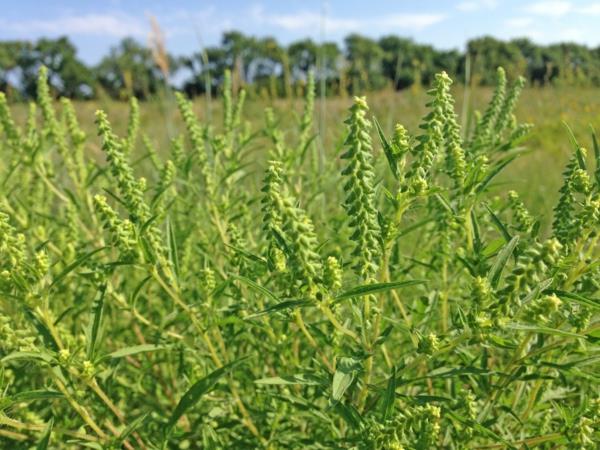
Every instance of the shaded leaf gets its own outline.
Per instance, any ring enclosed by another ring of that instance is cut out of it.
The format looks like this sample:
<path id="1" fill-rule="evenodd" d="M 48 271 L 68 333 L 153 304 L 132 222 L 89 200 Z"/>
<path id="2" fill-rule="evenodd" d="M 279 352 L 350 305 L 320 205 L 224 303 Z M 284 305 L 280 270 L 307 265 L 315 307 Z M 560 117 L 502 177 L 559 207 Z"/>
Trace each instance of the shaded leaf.
<path id="1" fill-rule="evenodd" d="M 533 332 L 543 334 L 556 335 L 568 337 L 580 338 L 584 338 L 586 336 L 575 333 L 559 329 L 542 326 L 532 325 L 517 323 L 510 323 L 506 327 L 514 330 L 523 331 Z"/>
<path id="2" fill-rule="evenodd" d="M 165 434 L 169 435 L 171 431 L 177 422 L 186 411 L 197 403 L 201 397 L 212 389 L 220 379 L 231 371 L 248 358 L 242 358 L 221 367 L 212 372 L 192 385 L 179 401 L 168 422 L 165 429 Z"/>
<path id="3" fill-rule="evenodd" d="M 247 320 L 257 318 L 266 315 L 274 313 L 278 311 L 300 307 L 306 306 L 311 304 L 310 300 L 304 299 L 291 299 L 280 302 L 257 313 L 248 316 L 243 319 Z"/>
<path id="4" fill-rule="evenodd" d="M 127 347 L 116 351 L 104 356 L 103 358 L 109 358 L 116 359 L 136 354 L 148 352 L 165 349 L 166 347 L 161 345 L 147 344 L 142 344 L 144 345 L 139 345 Z"/>
<path id="5" fill-rule="evenodd" d="M 4 363 L 12 361 L 21 360 L 38 361 L 51 362 L 53 358 L 49 354 L 41 352 L 13 352 L 1 359 L 0 362 Z"/>
<path id="6" fill-rule="evenodd" d="M 54 351 L 58 351 L 59 347 L 54 337 L 45 323 L 40 320 L 34 311 L 27 307 L 23 307 L 25 315 L 29 321 L 33 324 L 36 329 L 40 334 L 46 347 Z"/>
<path id="7" fill-rule="evenodd" d="M 297 374 L 299 375 L 283 376 L 271 377 L 255 380 L 255 384 L 266 385 L 320 385 L 325 386 L 326 382 L 322 379 L 314 375 L 308 374 Z"/>
<path id="8" fill-rule="evenodd" d="M 179 278 L 180 274 L 179 262 L 175 232 L 172 224 L 171 223 L 170 218 L 167 218 L 166 223 L 167 244 L 168 250 L 168 256 L 170 261 L 173 266 L 174 271 L 177 278 Z"/>
<path id="9" fill-rule="evenodd" d="M 266 288 L 247 278 L 242 276 L 236 275 L 232 275 L 232 278 L 236 279 L 240 281 L 269 298 L 279 303 L 279 299 L 276 295 Z"/>
<path id="10" fill-rule="evenodd" d="M 54 422 L 54 420 L 52 417 L 49 422 L 47 424 L 44 430 L 36 448 L 38 450 L 45 450 L 47 449 L 50 442 L 51 434 Z"/>
<path id="11" fill-rule="evenodd" d="M 515 160 L 516 156 L 512 156 L 504 160 L 492 168 L 482 182 L 477 186 L 475 190 L 477 193 L 481 193 L 498 174 L 508 165 Z"/>
<path id="12" fill-rule="evenodd" d="M 383 411 L 383 419 L 384 421 L 391 417 L 393 413 L 394 407 L 395 396 L 396 386 L 396 366 L 392 367 L 392 372 L 388 382 L 384 397 L 383 398 L 383 403 L 382 407 Z"/>
<path id="13" fill-rule="evenodd" d="M 407 280 L 407 281 L 380 283 L 367 284 L 355 287 L 339 295 L 334 298 L 334 303 L 351 298 L 359 297 L 401 288 L 422 284 L 424 284 L 425 280 Z"/>
<path id="14" fill-rule="evenodd" d="M 87 350 L 86 352 L 88 361 L 93 359 L 96 343 L 99 337 L 104 305 L 104 298 L 107 286 L 105 283 L 100 288 L 96 299 L 93 304 L 91 318 L 87 334 L 88 341 L 87 342 Z"/>
<path id="15" fill-rule="evenodd" d="M 491 217 L 493 223 L 498 229 L 502 234 L 506 242 L 509 242 L 512 238 L 512 237 L 507 228 L 498 217 L 491 209 L 487 204 L 484 204 L 484 206 L 487 210 Z"/>
<path id="16" fill-rule="evenodd" d="M 61 281 L 63 279 L 70 273 L 89 259 L 94 255 L 108 248 L 109 247 L 101 247 L 90 252 L 84 255 L 69 265 L 57 276 L 53 280 L 49 287 L 51 288 Z"/>
<path id="17" fill-rule="evenodd" d="M 63 398 L 64 396 L 61 392 L 48 390 L 34 390 L 30 391 L 26 391 L 20 392 L 10 397 L 13 401 L 17 402 L 21 402 L 41 400 L 48 400 L 60 398 Z"/>
<path id="18" fill-rule="evenodd" d="M 392 173 L 396 179 L 399 179 L 398 169 L 398 165 L 396 161 L 396 157 L 392 147 L 385 135 L 382 128 L 379 123 L 377 119 L 373 116 L 373 121 L 376 127 L 378 135 L 382 145 L 382 147 Z"/>
<path id="19" fill-rule="evenodd" d="M 570 302 L 574 302 L 582 304 L 594 309 L 600 309 L 600 300 L 586 297 L 582 296 L 582 295 L 564 291 L 560 290 L 554 290 L 553 293 L 563 300 Z"/>
<path id="20" fill-rule="evenodd" d="M 508 260 L 514 251 L 519 240 L 519 236 L 514 236 L 503 248 L 498 254 L 492 266 L 489 271 L 488 278 L 492 287 L 497 288 L 503 270 Z"/>
<path id="21" fill-rule="evenodd" d="M 145 413 L 130 422 L 123 430 L 115 440 L 115 444 L 120 445 L 126 440 L 128 436 L 143 424 L 148 417 L 149 413 Z"/>
<path id="22" fill-rule="evenodd" d="M 342 402 L 337 402 L 334 408 L 337 413 L 341 416 L 351 429 L 356 430 L 360 429 L 362 421 L 362 418 L 359 412 L 354 406 L 350 405 L 343 404 Z"/>

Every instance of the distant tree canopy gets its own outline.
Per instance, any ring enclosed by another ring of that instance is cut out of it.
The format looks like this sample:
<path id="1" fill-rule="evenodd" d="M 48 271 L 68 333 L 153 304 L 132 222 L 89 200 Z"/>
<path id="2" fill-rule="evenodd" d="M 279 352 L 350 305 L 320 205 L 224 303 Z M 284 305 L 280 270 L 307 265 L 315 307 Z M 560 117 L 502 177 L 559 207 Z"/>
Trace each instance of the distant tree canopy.
<path id="1" fill-rule="evenodd" d="M 54 40 L 42 38 L 35 43 L 14 41 L 10 42 L 0 42 L 0 89 L 10 94 L 15 92 L 26 98 L 34 96 L 38 69 L 42 64 L 48 68 L 50 86 L 63 96 L 74 98 L 89 98 L 93 96 L 96 83 L 93 68 L 89 68 L 76 57 L 76 49 L 67 37 Z"/>
<path id="2" fill-rule="evenodd" d="M 143 99 L 158 93 L 160 89 L 164 87 L 166 81 L 158 65 L 154 60 L 152 52 L 149 48 L 143 46 L 131 38 L 126 38 L 110 51 L 93 70 L 95 74 L 98 86 L 113 98 L 126 99 L 132 96 Z"/>
<path id="3" fill-rule="evenodd" d="M 56 95 L 79 99 L 88 99 L 106 95 L 116 99 L 126 99 L 132 96 L 144 99 L 160 94 L 168 87 L 178 87 L 191 96 L 218 92 L 226 69 L 232 70 L 234 87 L 245 86 L 251 95 L 289 97 L 302 90 L 309 71 L 314 71 L 321 87 L 325 85 L 327 94 L 342 95 L 390 87 L 397 89 L 430 84 L 435 73 L 445 69 L 456 81 L 464 82 L 467 63 L 469 63 L 472 84 L 489 85 L 494 82 L 497 66 L 503 66 L 509 77 L 524 75 L 531 85 L 563 84 L 568 85 L 600 85 L 600 49 L 573 43 L 564 43 L 540 46 L 525 38 L 503 41 L 490 37 L 483 37 L 467 41 L 466 52 L 438 50 L 432 46 L 417 43 L 410 39 L 391 35 L 376 40 L 357 34 L 348 35 L 341 46 L 334 42 L 317 43 L 310 39 L 303 39 L 284 46 L 272 37 L 256 38 L 237 31 L 223 33 L 220 44 L 186 56 L 167 55 L 160 62 L 154 51 L 131 38 L 125 38 L 95 66 L 88 66 L 79 59 L 74 45 L 66 38 L 0 42 L 0 89 L 13 99 L 26 99 L 34 96 L 37 71 L 42 64 L 48 67 L 50 84 Z"/>

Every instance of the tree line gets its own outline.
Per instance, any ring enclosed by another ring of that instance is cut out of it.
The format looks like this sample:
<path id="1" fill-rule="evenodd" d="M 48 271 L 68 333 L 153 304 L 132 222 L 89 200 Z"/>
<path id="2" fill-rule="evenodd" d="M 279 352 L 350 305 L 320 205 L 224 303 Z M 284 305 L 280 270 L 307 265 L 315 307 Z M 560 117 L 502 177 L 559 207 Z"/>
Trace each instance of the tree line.
<path id="1" fill-rule="evenodd" d="M 402 89 L 414 86 L 428 86 L 437 72 L 444 70 L 457 80 L 478 85 L 491 85 L 494 81 L 497 66 L 504 67 L 509 77 L 524 75 L 531 85 L 600 85 L 600 47 L 593 48 L 573 43 L 560 43 L 546 46 L 538 45 L 525 38 L 506 41 L 485 37 L 469 40 L 465 51 L 437 49 L 400 36 L 390 35 L 376 40 L 357 34 L 348 35 L 340 46 L 337 42 L 318 43 L 310 39 L 303 39 L 284 46 L 272 37 L 256 38 L 237 31 L 223 33 L 220 45 L 205 48 L 191 55 L 179 56 L 168 54 L 160 40 L 145 45 L 131 38 L 125 38 L 94 66 L 87 65 L 78 57 L 76 48 L 67 37 L 52 39 L 43 38 L 36 41 L 0 41 L 0 90 L 13 100 L 32 98 L 35 94 L 35 83 L 39 66 L 44 65 L 48 68 L 50 85 L 57 95 L 78 99 L 90 99 L 105 96 L 117 99 L 126 99 L 132 96 L 145 99 L 158 95 L 175 86 L 190 95 L 218 94 L 226 68 L 232 70 L 234 87 L 244 86 L 250 95 L 274 97 L 290 97 L 301 93 L 309 71 L 314 71 L 318 87 L 326 90 L 326 95 L 344 95 L 387 88 Z"/>

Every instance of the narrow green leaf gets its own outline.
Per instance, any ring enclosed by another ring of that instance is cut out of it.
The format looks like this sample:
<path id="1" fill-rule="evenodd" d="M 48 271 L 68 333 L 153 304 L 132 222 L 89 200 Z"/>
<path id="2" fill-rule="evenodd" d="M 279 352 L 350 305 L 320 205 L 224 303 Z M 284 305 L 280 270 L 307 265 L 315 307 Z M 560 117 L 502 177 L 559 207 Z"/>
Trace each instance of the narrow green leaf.
<path id="1" fill-rule="evenodd" d="M 452 378 L 457 376 L 472 375 L 488 375 L 492 373 L 490 370 L 477 367 L 473 366 L 465 366 L 463 367 L 457 367 L 450 369 L 446 367 L 440 367 L 429 372 L 424 378 Z"/>
<path id="2" fill-rule="evenodd" d="M 106 283 L 101 286 L 93 305 L 92 310 L 91 318 L 87 334 L 88 341 L 86 354 L 89 361 L 93 360 L 95 347 L 100 335 L 104 305 L 104 299 L 107 286 Z"/>
<path id="3" fill-rule="evenodd" d="M 533 332 L 543 334 L 555 335 L 568 337 L 579 338 L 584 338 L 586 336 L 575 333 L 559 329 L 541 326 L 532 325 L 517 323 L 510 323 L 506 327 L 514 330 L 523 331 Z"/>
<path id="4" fill-rule="evenodd" d="M 39 318 L 35 312 L 28 307 L 25 306 L 23 309 L 24 313 L 27 318 L 34 326 L 38 332 L 39 332 L 46 347 L 54 351 L 58 351 L 58 345 L 54 337 L 50 331 L 47 325 Z"/>
<path id="5" fill-rule="evenodd" d="M 502 234 L 506 242 L 509 242 L 512 238 L 512 237 L 507 228 L 498 217 L 489 207 L 486 203 L 484 206 L 487 210 L 491 217 L 494 224 L 499 230 Z"/>
<path id="6" fill-rule="evenodd" d="M 234 250 L 238 253 L 243 256 L 247 259 L 253 262 L 259 263 L 266 266 L 267 262 L 263 257 L 256 255 L 238 247 L 225 243 L 224 245 Z"/>
<path id="7" fill-rule="evenodd" d="M 53 427 L 54 422 L 54 418 L 51 418 L 49 422 L 47 424 L 44 430 L 36 448 L 38 450 L 45 450 L 47 449 L 50 442 L 52 429 Z"/>
<path id="8" fill-rule="evenodd" d="M 224 183 L 230 178 L 237 173 L 240 173 L 240 176 L 236 178 L 237 180 L 241 179 L 241 175 L 246 175 L 249 173 L 254 173 L 254 171 L 245 172 L 245 168 L 252 167 L 253 162 L 246 162 L 248 163 L 239 164 L 238 166 L 234 166 L 225 171 L 223 175 L 220 180 L 221 183 Z"/>
<path id="9" fill-rule="evenodd" d="M 497 288 L 503 270 L 508 260 L 512 254 L 519 240 L 519 236 L 514 236 L 503 248 L 499 253 L 496 258 L 488 274 L 488 278 L 492 287 Z"/>
<path id="10" fill-rule="evenodd" d="M 455 402 L 455 399 L 448 397 L 443 396 L 431 395 L 420 394 L 411 396 L 409 395 L 403 395 L 399 394 L 399 396 L 410 399 L 416 403 L 421 405 L 430 403 L 434 402 L 447 403 Z"/>
<path id="11" fill-rule="evenodd" d="M 489 340 L 497 347 L 512 350 L 517 348 L 517 344 L 513 341 L 510 340 L 503 337 L 492 334 L 489 335 Z"/>
<path id="12" fill-rule="evenodd" d="M 374 343 L 374 346 L 378 346 L 384 344 L 388 339 L 390 335 L 393 328 L 393 325 L 388 325 L 380 334 L 377 338 Z"/>
<path id="13" fill-rule="evenodd" d="M 307 141 L 303 148 L 301 149 L 300 150 L 300 161 L 304 161 L 307 151 L 315 140 L 317 138 L 318 134 L 313 134 Z"/>
<path id="14" fill-rule="evenodd" d="M 425 280 L 408 280 L 406 281 L 368 284 L 355 287 L 339 295 L 334 298 L 334 303 L 336 303 L 351 298 L 359 297 L 384 292 L 391 290 L 417 285 L 424 284 Z"/>
<path id="15" fill-rule="evenodd" d="M 130 422 L 123 430 L 116 439 L 115 443 L 118 446 L 122 444 L 132 432 L 139 428 L 145 421 L 150 413 L 144 413 Z"/>
<path id="16" fill-rule="evenodd" d="M 592 140 L 595 158 L 600 161 L 600 146 L 598 143 L 597 137 L 594 127 L 589 127 L 591 128 Z"/>
<path id="17" fill-rule="evenodd" d="M 464 258 L 460 256 L 457 255 L 456 257 L 458 260 L 458 261 L 462 263 L 468 271 L 473 277 L 477 276 L 477 274 L 474 268 L 471 263 Z"/>
<path id="18" fill-rule="evenodd" d="M 397 179 L 399 179 L 398 169 L 398 165 L 391 145 L 387 139 L 376 117 L 373 117 L 373 121 L 376 127 L 378 135 L 382 145 L 383 150 L 393 175 Z"/>
<path id="19" fill-rule="evenodd" d="M 394 407 L 395 396 L 396 386 L 396 366 L 392 367 L 392 372 L 388 382 L 384 397 L 383 398 L 383 419 L 384 421 L 391 417 L 393 413 Z"/>
<path id="20" fill-rule="evenodd" d="M 281 249 L 286 255 L 290 255 L 290 250 L 285 239 L 276 229 L 272 228 L 270 231 L 277 242 L 277 243 L 281 248 Z"/>
<path id="21" fill-rule="evenodd" d="M 484 426 L 477 422 L 471 419 L 461 416 L 447 407 L 444 411 L 445 413 L 459 422 L 475 430 L 485 436 L 492 438 L 496 442 L 500 442 L 507 446 L 507 447 L 511 449 L 515 449 L 515 447 L 507 441 L 493 431 Z"/>
<path id="22" fill-rule="evenodd" d="M 553 279 L 551 278 L 544 280 L 537 285 L 531 292 L 522 299 L 521 303 L 524 304 L 536 299 L 539 295 L 542 292 L 552 285 Z"/>
<path id="23" fill-rule="evenodd" d="M 255 383 L 261 385 L 303 385 L 326 386 L 325 381 L 316 376 L 309 374 L 296 374 L 298 375 L 285 376 L 271 377 L 259 379 L 255 380 Z"/>
<path id="24" fill-rule="evenodd" d="M 429 223 L 434 221 L 436 219 L 430 218 L 428 218 L 414 223 L 398 231 L 397 235 L 395 236 L 400 237 L 401 237 L 406 235 L 413 231 L 422 229 L 423 226 Z"/>
<path id="25" fill-rule="evenodd" d="M 547 361 L 543 361 L 535 362 L 535 364 L 539 364 L 548 366 L 556 368 L 560 370 L 568 370 L 574 367 L 578 367 L 585 366 L 596 363 L 596 362 L 600 361 L 600 355 L 596 355 L 590 357 L 575 359 L 562 364 L 549 362 Z"/>
<path id="26" fill-rule="evenodd" d="M 66 443 L 72 444 L 76 444 L 80 447 L 85 448 L 89 448 L 95 450 L 106 450 L 106 447 L 97 442 L 92 442 L 75 440 L 71 440 Z"/>
<path id="27" fill-rule="evenodd" d="M 554 290 L 553 293 L 563 300 L 583 304 L 591 308 L 598 310 L 600 309 L 600 300 L 591 298 L 585 297 L 579 294 L 572 293 L 560 290 Z"/>
<path id="28" fill-rule="evenodd" d="M 490 242 L 482 249 L 481 254 L 486 259 L 497 253 L 507 241 L 503 238 L 499 237 L 499 238 L 495 239 Z"/>
<path id="29" fill-rule="evenodd" d="M 480 234 L 479 224 L 474 210 L 472 208 L 469 215 L 470 219 L 469 224 L 470 227 L 473 241 L 473 245 L 476 252 L 479 253 L 482 247 L 481 235 Z"/>
<path id="30" fill-rule="evenodd" d="M 563 121 L 563 125 L 566 129 L 572 144 L 575 148 L 575 152 L 578 162 L 580 168 L 584 170 L 586 169 L 586 165 L 583 153 L 581 147 L 578 142 L 571 128 L 567 123 Z"/>
<path id="31" fill-rule="evenodd" d="M 475 192 L 480 194 L 498 174 L 508 165 L 516 159 L 515 155 L 504 160 L 492 168 L 482 182 L 476 187 Z"/>
<path id="32" fill-rule="evenodd" d="M 304 299 L 292 299 L 283 301 L 265 309 L 257 313 L 249 315 L 244 318 L 246 320 L 254 319 L 262 316 L 271 314 L 280 311 L 288 309 L 294 309 L 300 307 L 306 306 L 311 304 L 310 300 Z"/>
<path id="33" fill-rule="evenodd" d="M 67 276 L 70 273 L 89 259 L 94 255 L 108 248 L 109 247 L 101 247 L 90 252 L 84 255 L 69 265 L 56 277 L 53 280 L 49 287 L 50 289 L 54 286 Z"/>
<path id="34" fill-rule="evenodd" d="M 598 142 L 596 133 L 593 127 L 591 127 L 592 139 L 595 161 L 595 170 L 594 174 L 596 179 L 597 186 L 600 186 L 600 146 Z"/>
<path id="35" fill-rule="evenodd" d="M 188 391 L 181 398 L 171 416 L 165 428 L 165 435 L 168 436 L 177 422 L 186 411 L 197 403 L 203 395 L 209 392 L 221 378 L 233 370 L 237 366 L 248 358 L 242 358 L 219 368 L 209 374 L 192 385 Z"/>
<path id="36" fill-rule="evenodd" d="M 342 417 L 347 424 L 352 430 L 356 430 L 360 429 L 362 421 L 363 420 L 358 410 L 351 404 L 347 405 L 341 402 L 337 402 L 334 408 L 337 413 Z"/>
<path id="37" fill-rule="evenodd" d="M 136 354 L 148 352 L 165 349 L 166 347 L 161 345 L 147 344 L 142 344 L 144 345 L 139 345 L 127 347 L 116 351 L 104 356 L 102 359 L 108 358 L 117 359 Z"/>
<path id="38" fill-rule="evenodd" d="M 131 300 L 130 301 L 134 308 L 140 293 L 143 288 L 148 281 L 152 279 L 152 275 L 149 275 L 140 282 L 136 287 L 133 292 L 131 296 Z"/>
<path id="39" fill-rule="evenodd" d="M 63 398 L 64 396 L 61 392 L 48 390 L 34 390 L 30 391 L 26 391 L 20 392 L 10 397 L 12 401 L 19 402 L 23 402 L 41 400 L 48 400 L 60 398 Z"/>
<path id="40" fill-rule="evenodd" d="M 180 274 L 179 260 L 178 255 L 176 239 L 175 232 L 172 224 L 169 218 L 167 216 L 166 225 L 166 229 L 168 249 L 168 256 L 170 261 L 173 266 L 174 271 L 177 278 L 179 278 Z"/>
<path id="41" fill-rule="evenodd" d="M 4 363 L 17 360 L 40 361 L 47 362 L 52 362 L 52 357 L 46 353 L 40 352 L 13 352 L 1 359 L 0 362 Z"/>
<path id="42" fill-rule="evenodd" d="M 278 297 L 268 289 L 245 277 L 237 275 L 232 275 L 232 278 L 236 279 L 249 286 L 255 290 L 261 293 L 272 300 L 278 302 L 280 301 Z"/>
<path id="43" fill-rule="evenodd" d="M 451 214 L 454 215 L 456 214 L 452 207 L 446 198 L 442 195 L 438 193 L 434 194 L 434 196 L 436 199 L 445 210 Z"/>
<path id="44" fill-rule="evenodd" d="M 160 217 L 156 214 L 152 216 L 147 220 L 147 221 L 142 224 L 139 230 L 139 234 L 140 236 L 144 236 L 149 227 L 154 224 L 154 222 Z"/>
<path id="45" fill-rule="evenodd" d="M 585 156 L 581 147 L 580 147 L 576 149 L 576 154 L 578 161 L 578 163 L 581 169 L 586 170 L 586 165 Z"/>

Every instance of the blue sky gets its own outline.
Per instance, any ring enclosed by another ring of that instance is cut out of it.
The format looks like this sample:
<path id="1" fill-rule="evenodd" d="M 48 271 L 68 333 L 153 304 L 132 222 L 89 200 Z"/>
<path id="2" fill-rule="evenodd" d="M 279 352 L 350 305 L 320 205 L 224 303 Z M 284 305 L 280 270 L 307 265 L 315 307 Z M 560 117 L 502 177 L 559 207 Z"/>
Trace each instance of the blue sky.
<path id="1" fill-rule="evenodd" d="M 188 54 L 198 50 L 200 46 L 218 44 L 222 31 L 235 29 L 257 36 L 274 36 L 284 43 L 306 37 L 339 41 L 350 32 L 358 32 L 373 37 L 394 34 L 411 37 L 420 42 L 430 43 L 440 48 L 462 48 L 467 39 L 488 34 L 502 39 L 526 36 L 539 43 L 572 41 L 594 46 L 600 46 L 600 0 L 440 0 L 434 1 L 378 0 L 256 0 L 204 0 L 200 1 L 186 0 L 157 1 L 153 0 L 57 0 L 44 2 L 33 0 L 0 0 L 0 40 L 17 39 L 35 39 L 41 36 L 55 37 L 67 34 L 78 47 L 80 58 L 89 63 L 94 63 L 124 36 L 130 35 L 145 43 L 148 39 L 151 15 L 155 17 L 165 32 L 168 50 L 176 54 Z"/>

